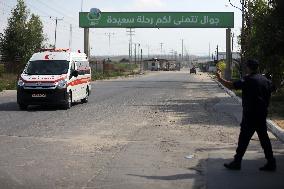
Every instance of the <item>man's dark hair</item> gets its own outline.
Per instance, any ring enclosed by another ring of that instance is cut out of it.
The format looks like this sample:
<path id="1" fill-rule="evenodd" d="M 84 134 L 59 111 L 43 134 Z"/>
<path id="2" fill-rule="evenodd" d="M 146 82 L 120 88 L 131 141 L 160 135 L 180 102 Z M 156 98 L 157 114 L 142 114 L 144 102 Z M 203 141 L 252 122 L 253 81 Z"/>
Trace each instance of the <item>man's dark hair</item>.
<path id="1" fill-rule="evenodd" d="M 246 64 L 249 69 L 255 72 L 256 72 L 259 66 L 259 62 L 257 60 L 251 59 L 249 60 L 248 60 Z"/>

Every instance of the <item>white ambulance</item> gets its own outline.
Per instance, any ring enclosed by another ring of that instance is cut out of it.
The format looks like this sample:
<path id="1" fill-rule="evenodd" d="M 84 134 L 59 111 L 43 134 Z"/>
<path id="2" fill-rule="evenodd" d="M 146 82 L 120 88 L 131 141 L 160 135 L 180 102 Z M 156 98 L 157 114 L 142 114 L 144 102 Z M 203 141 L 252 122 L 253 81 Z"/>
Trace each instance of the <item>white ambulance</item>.
<path id="1" fill-rule="evenodd" d="M 84 103 L 88 102 L 88 97 L 91 91 L 91 71 L 86 54 L 78 52 L 71 52 L 67 49 L 43 49 L 36 53 L 31 57 L 24 70 L 19 77 L 17 88 L 17 102 L 21 110 L 27 109 L 28 105 L 60 105 L 67 109 L 71 107 L 73 102 L 80 101 Z"/>

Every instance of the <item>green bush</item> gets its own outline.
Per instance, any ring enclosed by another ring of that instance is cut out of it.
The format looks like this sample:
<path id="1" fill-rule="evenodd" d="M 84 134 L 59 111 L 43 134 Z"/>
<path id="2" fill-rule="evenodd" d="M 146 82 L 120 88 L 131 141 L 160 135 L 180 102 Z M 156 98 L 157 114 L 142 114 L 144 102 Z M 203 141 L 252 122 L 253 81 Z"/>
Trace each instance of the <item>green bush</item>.
<path id="1" fill-rule="evenodd" d="M 5 90 L 12 90 L 16 89 L 17 79 L 17 75 L 13 74 L 9 74 L 3 73 L 0 77 L 0 91 Z"/>
<path id="2" fill-rule="evenodd" d="M 278 90 L 277 93 L 274 93 L 271 98 L 271 102 L 270 104 L 269 111 L 270 117 L 277 117 L 284 118 L 284 102 L 283 104 L 284 98 L 284 88 L 282 88 Z"/>
<path id="3" fill-rule="evenodd" d="M 115 63 L 115 67 L 119 70 L 126 71 L 133 71 L 133 70 L 138 68 L 138 65 L 136 64 L 122 63 L 117 63 L 116 65 Z"/>
<path id="4" fill-rule="evenodd" d="M 232 73 L 232 78 L 235 79 L 239 79 L 240 78 L 240 74 L 238 68 L 234 67 L 236 68 L 233 68 Z"/>
<path id="5" fill-rule="evenodd" d="M 219 68 L 223 74 L 226 68 L 226 63 L 223 61 L 219 61 L 216 66 L 218 70 Z"/>
<path id="6" fill-rule="evenodd" d="M 92 74 L 92 80 L 101 80 L 106 78 L 106 77 L 103 72 L 99 72 L 93 71 Z"/>

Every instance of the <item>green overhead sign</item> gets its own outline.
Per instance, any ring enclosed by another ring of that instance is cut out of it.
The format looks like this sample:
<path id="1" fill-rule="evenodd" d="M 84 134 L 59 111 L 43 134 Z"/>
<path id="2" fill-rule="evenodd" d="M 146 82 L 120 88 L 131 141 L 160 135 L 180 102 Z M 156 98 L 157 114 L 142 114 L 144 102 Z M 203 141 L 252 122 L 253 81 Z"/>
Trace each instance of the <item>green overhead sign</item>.
<path id="1" fill-rule="evenodd" d="M 95 12 L 97 13 L 89 12 L 79 12 L 79 26 L 82 28 L 234 28 L 234 12 Z"/>

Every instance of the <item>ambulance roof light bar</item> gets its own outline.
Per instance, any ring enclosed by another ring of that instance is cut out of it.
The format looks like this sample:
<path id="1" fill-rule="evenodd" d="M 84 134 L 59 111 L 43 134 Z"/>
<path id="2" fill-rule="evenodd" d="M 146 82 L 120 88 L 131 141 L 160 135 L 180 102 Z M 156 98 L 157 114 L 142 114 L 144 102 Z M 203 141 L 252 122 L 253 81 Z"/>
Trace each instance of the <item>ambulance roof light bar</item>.
<path id="1" fill-rule="evenodd" d="M 44 49 L 39 49 L 38 52 L 47 52 L 45 51 L 52 52 L 70 52 L 70 49 L 58 48 L 42 48 Z"/>

